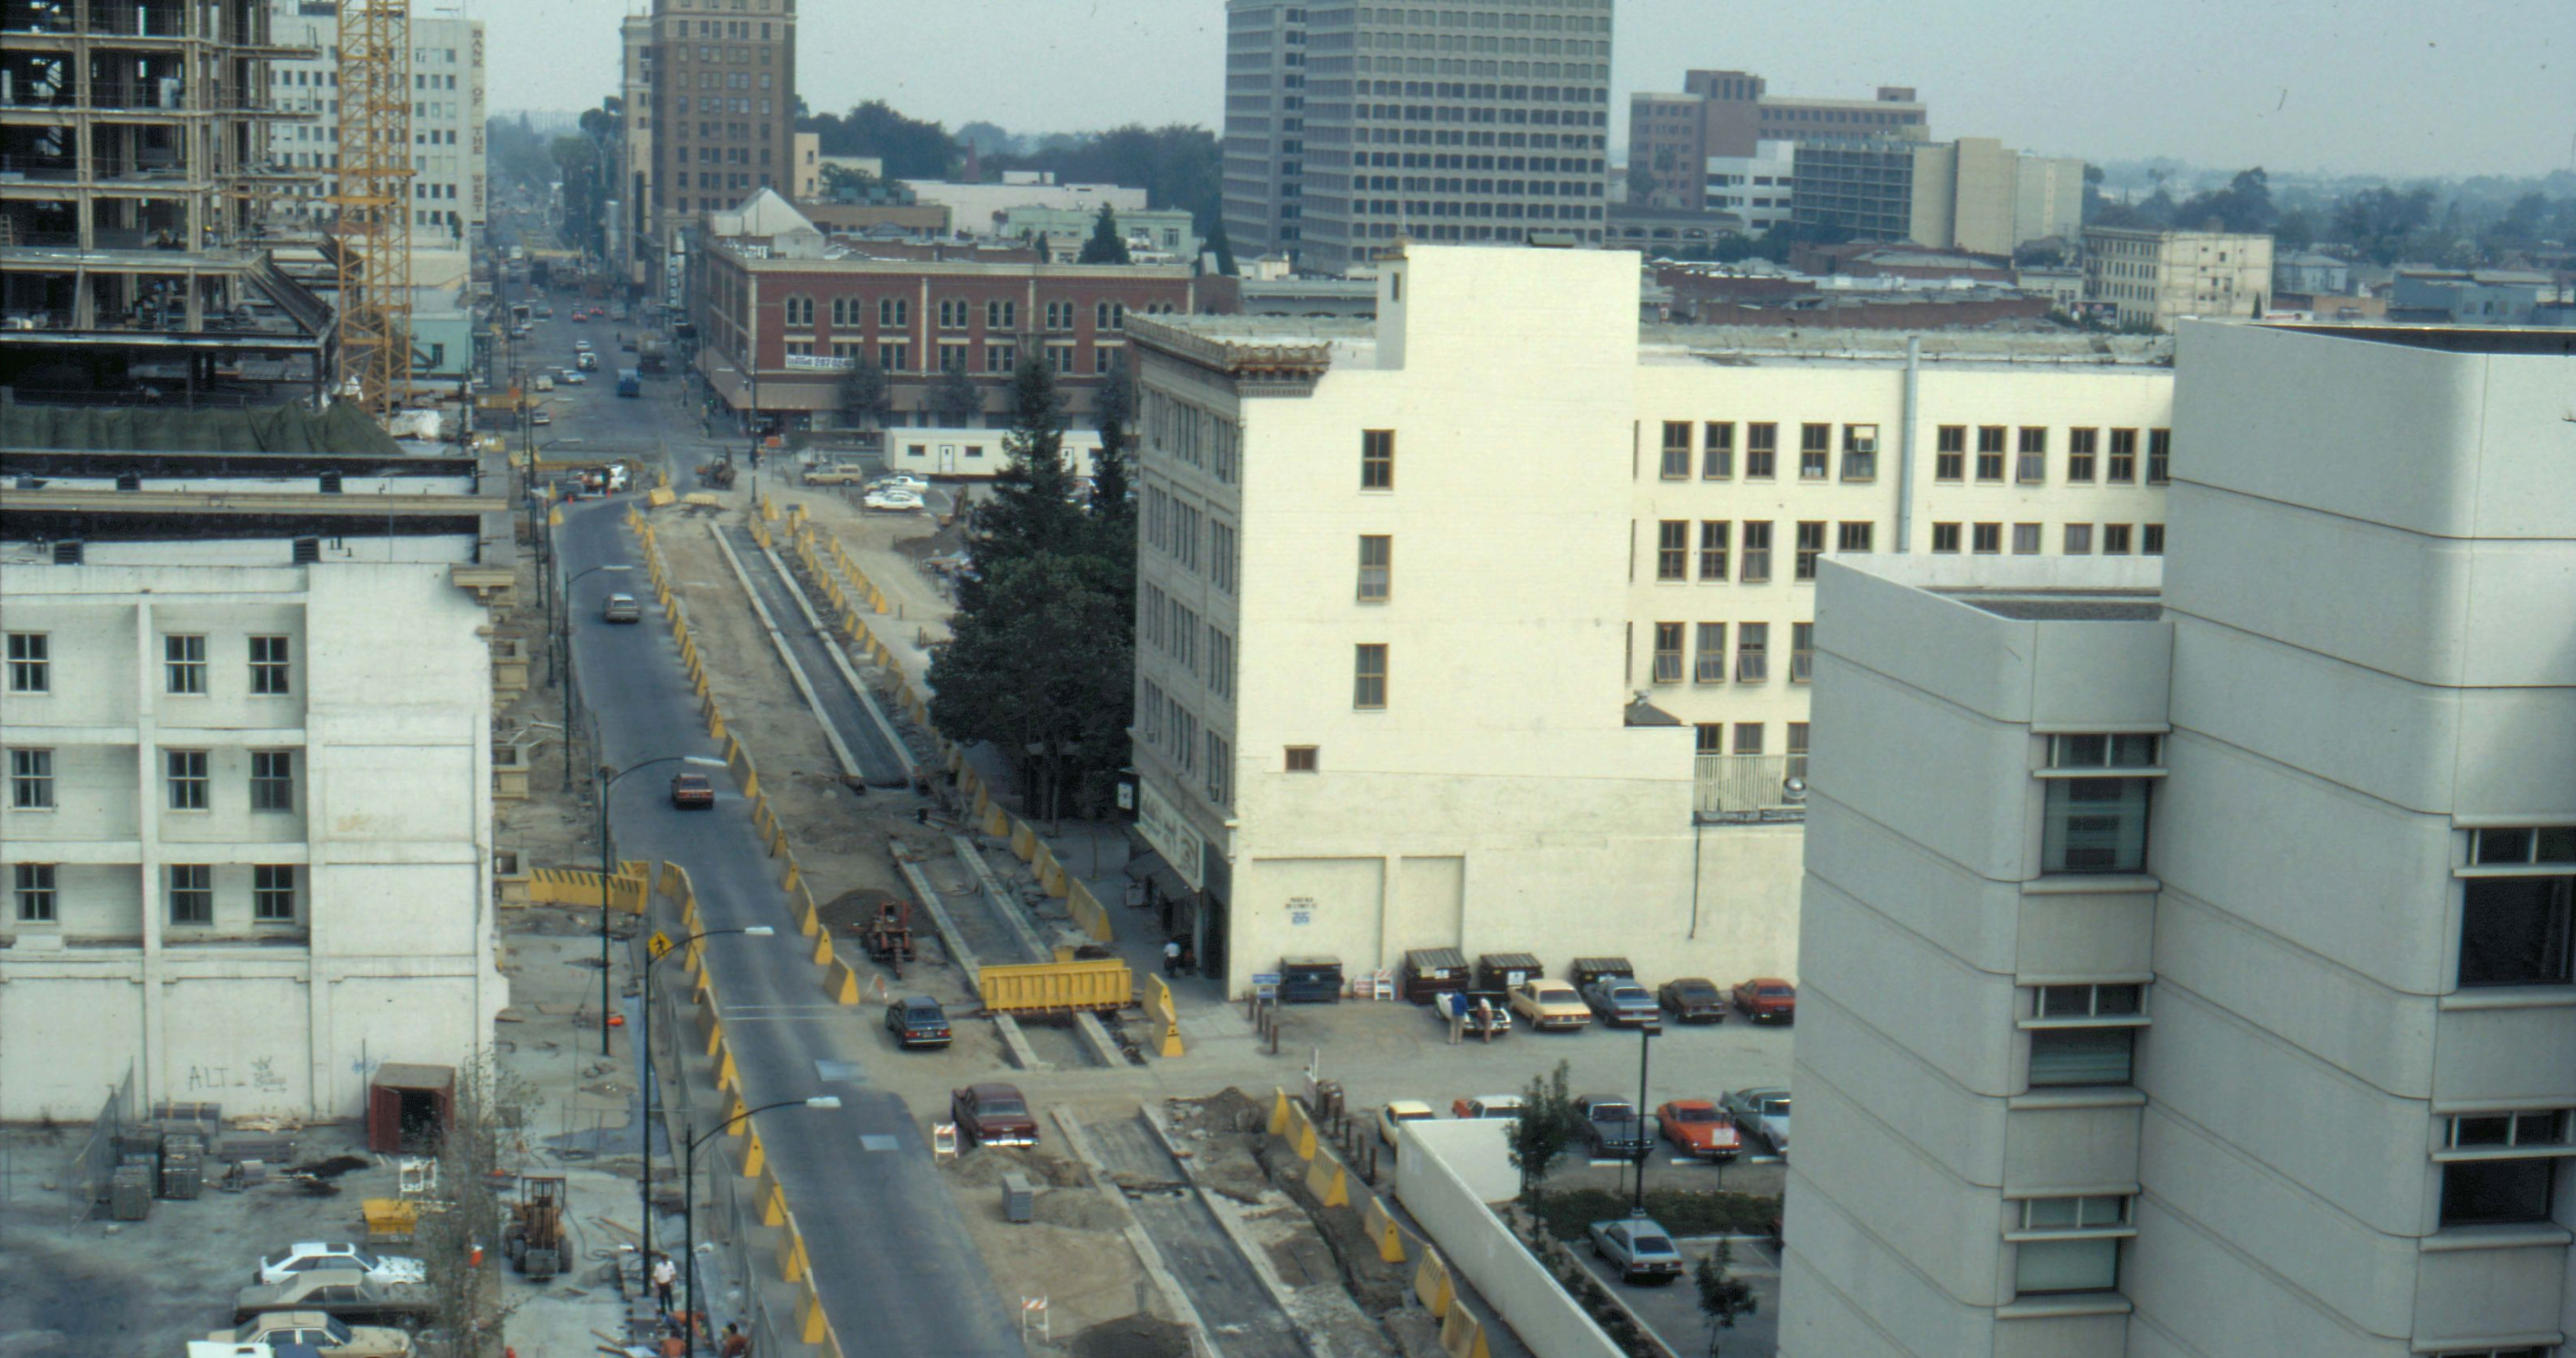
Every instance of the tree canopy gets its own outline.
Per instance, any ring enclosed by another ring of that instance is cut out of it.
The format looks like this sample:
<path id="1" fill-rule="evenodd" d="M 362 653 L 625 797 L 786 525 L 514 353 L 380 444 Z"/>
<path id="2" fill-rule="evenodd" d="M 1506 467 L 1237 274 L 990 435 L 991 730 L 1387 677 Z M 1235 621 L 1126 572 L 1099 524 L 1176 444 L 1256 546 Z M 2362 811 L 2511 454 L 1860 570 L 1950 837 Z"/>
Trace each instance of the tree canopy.
<path id="1" fill-rule="evenodd" d="M 828 113 L 800 118 L 796 130 L 817 133 L 820 154 L 838 156 L 872 156 L 881 159 L 888 178 L 944 180 L 960 149 L 940 123 L 908 118 L 880 99 L 859 104 L 842 116 Z"/>
<path id="2" fill-rule="evenodd" d="M 1092 232 L 1082 247 L 1078 262 L 1085 264 L 1127 264 L 1131 262 L 1130 252 L 1119 230 L 1113 208 L 1108 202 L 1102 202 L 1096 215 Z"/>

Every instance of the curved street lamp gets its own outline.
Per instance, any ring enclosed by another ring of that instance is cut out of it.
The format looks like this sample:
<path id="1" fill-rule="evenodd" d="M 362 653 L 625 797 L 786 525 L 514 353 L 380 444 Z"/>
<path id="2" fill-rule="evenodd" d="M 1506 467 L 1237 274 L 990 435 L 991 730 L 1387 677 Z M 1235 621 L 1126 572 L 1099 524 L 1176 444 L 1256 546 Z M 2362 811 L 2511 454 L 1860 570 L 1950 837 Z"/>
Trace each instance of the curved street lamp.
<path id="1" fill-rule="evenodd" d="M 748 1109 L 729 1118 L 706 1134 L 686 1140 L 684 1155 L 684 1248 L 686 1255 L 683 1277 L 686 1288 L 688 1313 L 683 1326 L 692 1358 L 696 1354 L 698 1309 L 695 1304 L 694 1194 L 694 1153 L 699 1146 L 728 1130 L 736 1123 L 770 1110 L 798 1106 L 820 1109 L 838 1109 L 842 1101 L 836 1096 L 826 1095 L 779 1101 Z"/>
<path id="2" fill-rule="evenodd" d="M 707 756 L 668 756 L 645 761 L 619 772 L 604 764 L 597 769 L 599 824 L 598 831 L 601 889 L 600 959 L 602 972 L 601 1050 L 603 1057 L 610 1054 L 610 1020 L 613 1010 L 610 968 L 610 903 L 609 808 L 611 795 L 616 784 L 634 773 L 662 764 L 681 763 L 712 767 L 725 767 L 725 761 Z"/>
<path id="3" fill-rule="evenodd" d="M 653 1076 L 651 1034 L 653 1010 L 652 981 L 655 964 L 694 943 L 709 938 L 732 935 L 766 938 L 776 934 L 773 926 L 759 925 L 702 931 L 676 941 L 657 953 L 650 948 L 642 968 L 642 1081 L 639 1112 L 639 1157 L 642 1167 L 640 1191 L 642 1251 L 649 1261 L 652 1247 L 653 1217 L 650 1183 Z"/>

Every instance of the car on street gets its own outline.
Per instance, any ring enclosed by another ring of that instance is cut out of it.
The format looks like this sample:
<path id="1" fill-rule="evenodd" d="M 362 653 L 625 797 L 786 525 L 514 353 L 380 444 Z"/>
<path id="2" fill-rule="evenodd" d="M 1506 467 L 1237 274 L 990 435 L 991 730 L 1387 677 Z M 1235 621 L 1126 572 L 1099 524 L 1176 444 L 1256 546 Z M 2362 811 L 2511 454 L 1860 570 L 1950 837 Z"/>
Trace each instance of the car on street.
<path id="1" fill-rule="evenodd" d="M 254 1282 L 269 1284 L 286 1282 L 300 1274 L 317 1270 L 358 1270 L 373 1281 L 388 1283 L 403 1282 L 420 1283 L 426 1280 L 425 1265 L 414 1257 L 375 1254 L 354 1243 L 303 1241 L 260 1260 L 254 1272 Z"/>
<path id="2" fill-rule="evenodd" d="M 1740 982 L 1732 990 L 1733 1007 L 1753 1022 L 1794 1023 L 1796 991 L 1793 983 L 1779 977 L 1757 977 Z"/>
<path id="3" fill-rule="evenodd" d="M 570 318 L 575 323 L 586 323 L 590 317 L 584 309 L 576 308 Z"/>
<path id="4" fill-rule="evenodd" d="M 1517 1119 L 1522 1115 L 1523 1099 L 1519 1094 L 1498 1094 L 1482 1096 L 1463 1097 L 1453 1102 L 1452 1116 L 1461 1119 Z"/>
<path id="5" fill-rule="evenodd" d="M 1641 984 L 1626 976 L 1612 976 L 1596 980 L 1581 992 L 1591 1011 L 1602 1019 L 1606 1026 L 1633 1028 L 1659 1034 L 1662 1027 L 1661 1012 L 1652 994 Z"/>
<path id="6" fill-rule="evenodd" d="M 266 1345 L 271 1350 L 299 1344 L 321 1352 L 328 1358 L 410 1358 L 414 1347 L 410 1336 L 398 1329 L 387 1327 L 353 1327 L 325 1313 L 315 1311 L 267 1312 L 229 1329 L 215 1331 L 206 1337 L 210 1344 Z"/>
<path id="7" fill-rule="evenodd" d="M 577 370 L 586 372 L 596 370 L 598 366 L 598 359 L 595 352 L 587 351 L 579 351 L 576 358 L 576 366 Z"/>
<path id="8" fill-rule="evenodd" d="M 862 507 L 867 510 L 885 512 L 915 512 L 925 509 L 926 502 L 918 493 L 901 490 L 885 490 L 867 493 L 863 498 Z"/>
<path id="9" fill-rule="evenodd" d="M 1413 1100 L 1391 1100 L 1380 1109 L 1376 1119 L 1379 1138 L 1386 1146 L 1393 1147 L 1397 1144 L 1398 1130 L 1403 1122 L 1432 1120 L 1437 1116 L 1428 1104 Z"/>
<path id="10" fill-rule="evenodd" d="M 1791 1093 L 1787 1087 L 1765 1086 L 1730 1091 L 1721 1097 L 1720 1106 L 1747 1140 L 1759 1143 L 1773 1154 L 1787 1156 L 1791 1122 Z"/>
<path id="11" fill-rule="evenodd" d="M 560 379 L 564 384 L 577 386 L 586 384 L 588 377 L 581 371 L 576 369 L 565 372 Z"/>
<path id="12" fill-rule="evenodd" d="M 1513 1012 L 1534 1027 L 1543 1030 L 1578 1030 L 1588 1026 L 1593 1014 L 1574 987 L 1564 982 L 1542 978 L 1525 982 L 1510 992 L 1510 1006 Z"/>
<path id="13" fill-rule="evenodd" d="M 634 623 L 640 621 L 640 607 L 635 597 L 628 594 L 616 593 L 608 596 L 602 611 L 603 620 L 610 623 Z"/>
<path id="14" fill-rule="evenodd" d="M 981 1145 L 1035 1146 L 1039 1140 L 1039 1128 L 1023 1095 L 1014 1084 L 994 1082 L 974 1084 L 952 1091 L 950 1116 L 959 1133 L 961 1150 Z"/>
<path id="15" fill-rule="evenodd" d="M 715 805 L 716 795 L 711 780 L 704 774 L 683 772 L 674 776 L 671 782 L 670 793 L 671 804 L 678 809 L 709 809 Z"/>
<path id="16" fill-rule="evenodd" d="M 1668 1232 L 1649 1217 L 1633 1216 L 1591 1223 L 1587 1231 L 1594 1254 L 1616 1267 L 1623 1284 L 1668 1284 L 1680 1278 L 1685 1271 L 1683 1258 Z"/>
<path id="17" fill-rule="evenodd" d="M 620 337 L 619 346 L 625 352 L 635 352 L 638 348 L 637 339 L 631 336 Z"/>
<path id="18" fill-rule="evenodd" d="M 828 464 L 809 468 L 803 475 L 804 484 L 819 486 L 833 486 L 858 484 L 866 480 L 866 473 L 864 468 L 849 464 Z"/>
<path id="19" fill-rule="evenodd" d="M 1575 1099 L 1574 1110 L 1584 1122 L 1594 1156 L 1603 1159 L 1634 1159 L 1640 1157 L 1649 1145 L 1646 1130 L 1634 1103 L 1621 1096 L 1588 1094 Z"/>
<path id="20" fill-rule="evenodd" d="M 585 338 L 575 340 L 575 349 L 577 353 L 593 351 L 593 344 Z"/>
<path id="21" fill-rule="evenodd" d="M 439 1309 L 435 1291 L 423 1283 L 387 1283 L 372 1281 L 361 1269 L 322 1269 L 298 1274 L 281 1283 L 252 1285 L 238 1290 L 235 1311 L 236 1324 L 270 1312 L 320 1312 L 350 1325 L 396 1325 L 412 1329 L 429 1322 Z"/>
<path id="22" fill-rule="evenodd" d="M 555 378 L 550 374 L 540 373 L 534 377 L 531 385 L 534 391 L 542 393 L 552 392 L 555 388 Z"/>
<path id="23" fill-rule="evenodd" d="M 1723 1023 L 1727 1012 L 1726 997 L 1713 982 L 1705 978 L 1690 977 L 1668 981 L 1658 988 L 1657 1001 L 1679 1023 Z"/>
<path id="24" fill-rule="evenodd" d="M 550 414 L 542 409 L 533 413 L 531 417 L 531 424 L 539 426 L 548 426 L 553 422 Z"/>
<path id="25" fill-rule="evenodd" d="M 887 1006 L 885 1024 L 901 1048 L 948 1046 L 952 1039 L 951 1027 L 943 1008 L 934 997 L 913 996 L 894 1000 Z"/>
<path id="26" fill-rule="evenodd" d="M 1733 1123 L 1710 1099 L 1676 1099 L 1659 1106 L 1656 1116 L 1661 1136 L 1682 1153 L 1696 1159 L 1717 1162 L 1733 1161 L 1742 1149 L 1741 1135 Z"/>

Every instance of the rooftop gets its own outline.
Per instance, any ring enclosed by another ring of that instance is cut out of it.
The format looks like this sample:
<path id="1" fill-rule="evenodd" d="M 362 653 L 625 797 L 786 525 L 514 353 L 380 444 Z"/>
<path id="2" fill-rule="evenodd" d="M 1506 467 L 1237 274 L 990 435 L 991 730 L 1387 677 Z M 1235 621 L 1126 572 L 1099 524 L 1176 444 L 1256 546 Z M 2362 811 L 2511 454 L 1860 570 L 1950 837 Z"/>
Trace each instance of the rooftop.
<path id="1" fill-rule="evenodd" d="M 1997 616 L 2024 621 L 2156 621 L 2163 615 L 2159 591 L 2150 589 L 2096 589 L 2074 588 L 2029 590 L 1944 587 L 1930 591 Z"/>

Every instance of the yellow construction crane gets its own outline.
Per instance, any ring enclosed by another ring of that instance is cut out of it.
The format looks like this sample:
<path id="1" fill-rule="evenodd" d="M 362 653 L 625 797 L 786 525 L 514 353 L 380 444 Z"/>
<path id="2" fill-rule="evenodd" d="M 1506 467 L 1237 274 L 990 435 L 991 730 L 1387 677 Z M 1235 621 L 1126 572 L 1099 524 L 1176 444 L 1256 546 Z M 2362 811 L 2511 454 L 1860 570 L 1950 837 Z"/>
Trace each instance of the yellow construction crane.
<path id="1" fill-rule="evenodd" d="M 414 173 L 411 143 L 411 52 L 407 0 L 342 0 L 338 14 L 340 130 L 337 209 L 337 343 L 342 395 L 381 418 L 390 414 L 408 390 L 410 374 L 410 180 Z"/>

